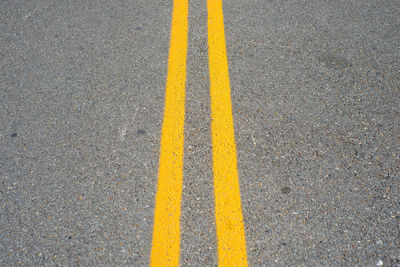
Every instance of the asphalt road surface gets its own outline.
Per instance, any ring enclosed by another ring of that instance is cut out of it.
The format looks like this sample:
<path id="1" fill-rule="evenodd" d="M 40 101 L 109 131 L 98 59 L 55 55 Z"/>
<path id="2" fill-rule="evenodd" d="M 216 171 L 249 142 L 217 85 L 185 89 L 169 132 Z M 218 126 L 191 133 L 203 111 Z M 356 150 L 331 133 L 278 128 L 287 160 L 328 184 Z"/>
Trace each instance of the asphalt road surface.
<path id="1" fill-rule="evenodd" d="M 400 1 L 396 0 L 263 0 L 223 1 L 223 23 L 219 16 L 218 0 L 175 1 L 143 0 L 49 1 L 1 0 L 0 8 L 0 266 L 152 266 L 163 265 L 199 266 L 235 266 L 272 266 L 400 266 Z M 160 156 L 164 150 L 171 158 Z M 178 74 L 172 78 L 175 67 Z"/>

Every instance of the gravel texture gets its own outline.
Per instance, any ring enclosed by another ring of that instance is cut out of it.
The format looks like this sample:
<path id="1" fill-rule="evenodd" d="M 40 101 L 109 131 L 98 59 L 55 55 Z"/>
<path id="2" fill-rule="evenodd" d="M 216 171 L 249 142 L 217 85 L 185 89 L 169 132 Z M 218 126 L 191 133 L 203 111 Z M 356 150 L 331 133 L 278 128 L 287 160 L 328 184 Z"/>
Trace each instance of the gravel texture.
<path id="1" fill-rule="evenodd" d="M 229 63 L 243 211 L 249 266 L 400 266 L 400 2 L 396 0 L 301 1 L 246 0 L 242 1 L 224 1 L 225 30 Z M 77 1 L 22 1 L 2 0 L 0 6 L 0 265 L 73 266 L 145 266 L 149 265 L 158 165 L 160 132 L 162 122 L 172 6 L 172 1 L 119 0 Z M 215 226 L 210 127 L 206 1 L 190 1 L 186 102 L 184 189 L 182 201 L 181 266 L 216 266 L 218 261 Z"/>

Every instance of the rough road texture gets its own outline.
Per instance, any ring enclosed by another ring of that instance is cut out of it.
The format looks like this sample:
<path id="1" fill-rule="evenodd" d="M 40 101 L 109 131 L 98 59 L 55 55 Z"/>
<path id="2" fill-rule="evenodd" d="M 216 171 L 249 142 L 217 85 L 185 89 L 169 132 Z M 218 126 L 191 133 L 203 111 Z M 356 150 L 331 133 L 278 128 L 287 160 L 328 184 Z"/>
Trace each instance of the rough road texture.
<path id="1" fill-rule="evenodd" d="M 239 172 L 249 266 L 400 266 L 400 135 L 400 2 L 395 0 L 300 1 L 246 0 L 224 2 L 225 29 L 229 64 Z M 150 256 L 160 137 L 168 56 L 172 1 L 19 1 L 3 0 L 0 6 L 0 266 L 26 265 L 49 266 L 93 265 L 98 266 L 122 265 L 147 266 Z M 181 222 L 181 266 L 216 266 L 217 262 L 210 129 L 206 1 L 190 1 L 189 16 L 184 183 Z"/>

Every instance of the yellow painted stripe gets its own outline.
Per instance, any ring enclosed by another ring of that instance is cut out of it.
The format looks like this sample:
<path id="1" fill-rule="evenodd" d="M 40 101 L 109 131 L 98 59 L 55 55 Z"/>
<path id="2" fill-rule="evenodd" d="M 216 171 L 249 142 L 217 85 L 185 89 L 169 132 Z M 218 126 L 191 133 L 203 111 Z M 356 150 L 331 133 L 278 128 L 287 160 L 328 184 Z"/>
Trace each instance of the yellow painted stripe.
<path id="1" fill-rule="evenodd" d="M 183 168 L 184 126 L 185 102 L 185 88 L 188 18 L 188 0 L 174 0 L 173 8 L 170 47 L 164 113 L 161 141 L 158 184 L 156 199 L 151 257 L 151 266 L 178 266 L 179 262 L 180 236 L 180 210 L 182 186 Z"/>
<path id="2" fill-rule="evenodd" d="M 207 0 L 208 14 L 208 35 L 209 57 L 210 81 L 212 129 L 213 163 L 216 219 L 218 248 L 219 266 L 247 266 L 246 246 L 241 204 L 237 164 L 231 101 L 227 58 L 225 44 L 222 4 L 222 0 Z"/>

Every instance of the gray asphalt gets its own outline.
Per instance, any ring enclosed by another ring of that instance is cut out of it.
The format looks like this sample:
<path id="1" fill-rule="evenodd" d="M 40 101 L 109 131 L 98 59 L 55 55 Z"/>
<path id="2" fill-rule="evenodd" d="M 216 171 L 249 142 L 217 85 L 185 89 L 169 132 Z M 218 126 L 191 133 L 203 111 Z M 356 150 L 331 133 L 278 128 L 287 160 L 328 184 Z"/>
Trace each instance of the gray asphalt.
<path id="1" fill-rule="evenodd" d="M 400 266 L 400 2 L 395 0 L 300 1 L 247 0 L 223 2 L 242 202 L 249 266 Z M 0 4 L 0 208 L 0 266 L 53 266 L 148 266 L 150 256 L 160 137 L 167 70 L 172 1 L 105 1 L 22 1 L 2 0 Z M 210 127 L 206 1 L 190 1 L 186 97 L 184 182 L 182 205 L 181 266 L 216 266 L 218 262 L 215 228 Z"/>

